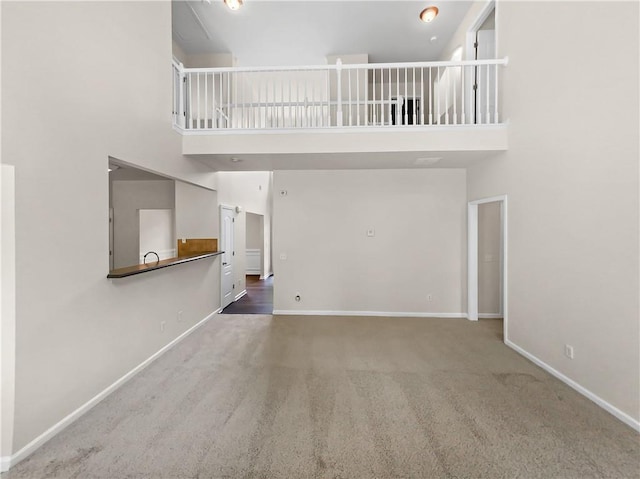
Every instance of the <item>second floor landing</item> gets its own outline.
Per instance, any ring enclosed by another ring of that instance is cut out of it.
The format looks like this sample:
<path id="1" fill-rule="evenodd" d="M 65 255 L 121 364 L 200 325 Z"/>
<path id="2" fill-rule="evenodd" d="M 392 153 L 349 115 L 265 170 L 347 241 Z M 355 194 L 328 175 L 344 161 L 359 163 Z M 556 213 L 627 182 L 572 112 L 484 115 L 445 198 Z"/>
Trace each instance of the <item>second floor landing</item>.
<path id="1" fill-rule="evenodd" d="M 322 65 L 302 67 L 186 69 L 174 62 L 174 93 L 173 116 L 174 127 L 183 134 L 183 154 L 220 163 L 243 157 L 268 158 L 274 155 L 323 155 L 331 157 L 346 154 L 374 158 L 391 154 L 406 154 L 415 159 L 419 157 L 476 158 L 507 149 L 507 125 L 503 118 L 499 87 L 500 70 L 508 63 L 504 60 L 489 60 L 379 64 Z M 264 169 L 274 168 L 264 164 Z"/>

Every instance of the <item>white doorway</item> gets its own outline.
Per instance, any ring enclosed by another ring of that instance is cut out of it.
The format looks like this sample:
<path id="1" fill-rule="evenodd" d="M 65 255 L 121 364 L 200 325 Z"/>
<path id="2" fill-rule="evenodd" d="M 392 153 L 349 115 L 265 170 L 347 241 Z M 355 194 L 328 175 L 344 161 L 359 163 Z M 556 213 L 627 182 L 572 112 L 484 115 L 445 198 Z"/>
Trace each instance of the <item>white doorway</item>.
<path id="1" fill-rule="evenodd" d="M 264 248 L 265 244 L 264 225 L 264 215 L 253 213 L 246 211 L 246 268 L 245 275 L 259 275 L 261 280 L 265 278 L 264 267 Z"/>
<path id="2" fill-rule="evenodd" d="M 496 86 L 497 65 L 486 65 L 473 67 L 469 73 L 472 78 L 467 83 L 467 111 L 472 112 L 469 116 L 471 124 L 498 123 L 496 108 Z M 497 42 L 495 1 L 490 1 L 485 6 L 467 32 L 466 45 L 466 60 L 488 60 L 497 58 Z"/>
<path id="3" fill-rule="evenodd" d="M 467 259 L 468 265 L 467 274 L 468 287 L 467 316 L 470 321 L 477 321 L 479 317 L 495 317 L 499 316 L 503 317 L 503 323 L 504 341 L 507 341 L 508 324 L 507 291 L 508 284 L 507 279 L 507 263 L 508 259 L 507 236 L 507 195 L 503 195 L 468 202 L 468 254 Z M 479 310 L 479 260 L 486 261 L 486 257 L 479 258 L 479 207 L 486 204 L 495 204 L 499 210 L 499 235 L 498 258 L 490 258 L 491 261 L 496 261 L 500 264 L 499 273 L 499 289 L 498 296 L 499 300 L 498 311 L 495 315 L 480 315 Z"/>
<path id="4" fill-rule="evenodd" d="M 234 259 L 235 255 L 234 246 L 235 215 L 233 207 L 220 205 L 220 248 L 223 252 L 221 262 L 221 309 L 223 309 L 235 300 L 235 296 L 234 291 L 235 287 L 234 280 Z"/>

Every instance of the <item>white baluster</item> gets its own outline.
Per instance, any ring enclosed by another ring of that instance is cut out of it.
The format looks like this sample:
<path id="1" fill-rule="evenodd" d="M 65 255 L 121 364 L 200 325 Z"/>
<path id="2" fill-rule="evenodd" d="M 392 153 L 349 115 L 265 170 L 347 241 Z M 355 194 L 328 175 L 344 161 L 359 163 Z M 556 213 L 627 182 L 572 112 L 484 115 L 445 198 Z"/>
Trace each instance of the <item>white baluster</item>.
<path id="1" fill-rule="evenodd" d="M 429 67 L 429 109 L 428 122 L 430 126 L 433 122 L 433 109 L 432 78 L 432 69 L 433 68 Z"/>
<path id="2" fill-rule="evenodd" d="M 415 125 L 417 124 L 416 115 L 416 77 L 415 66 L 412 70 L 413 92 L 413 96 L 412 100 L 413 106 L 412 119 L 413 123 L 411 124 Z"/>
<path id="3" fill-rule="evenodd" d="M 464 66 L 461 66 L 461 123 L 466 125 L 466 117 L 465 113 L 466 109 L 465 99 L 466 79 L 466 70 Z"/>
<path id="4" fill-rule="evenodd" d="M 446 76 L 445 87 L 445 124 L 448 125 L 449 123 L 449 105 L 448 103 L 450 91 L 450 85 L 451 81 L 450 68 L 445 66 L 445 68 L 443 76 Z"/>
<path id="5" fill-rule="evenodd" d="M 187 99 L 188 103 L 188 123 L 187 128 L 192 129 L 193 127 L 193 105 L 192 84 L 193 74 L 189 73 L 187 77 L 187 85 L 188 95 Z"/>
<path id="6" fill-rule="evenodd" d="M 337 126 L 340 127 L 343 125 L 342 110 L 342 86 L 341 81 L 342 65 L 342 61 L 339 57 L 336 63 L 337 69 L 336 68 L 337 76 Z"/>
<path id="7" fill-rule="evenodd" d="M 407 73 L 407 68 L 404 68 L 404 87 L 405 85 L 404 92 L 404 125 L 408 125 L 408 87 L 407 82 L 408 84 Z"/>
<path id="8" fill-rule="evenodd" d="M 197 96 L 197 128 L 200 129 L 201 127 L 201 121 L 200 100 L 200 72 L 196 73 Z"/>
<path id="9" fill-rule="evenodd" d="M 388 126 L 392 125 L 392 102 L 391 97 L 392 99 L 392 72 L 390 67 L 388 70 L 389 75 L 388 88 Z"/>
<path id="10" fill-rule="evenodd" d="M 499 123 L 498 112 L 498 67 L 497 63 L 494 67 L 494 95 L 495 93 L 494 104 L 495 108 L 494 115 L 494 123 Z"/>
<path id="11" fill-rule="evenodd" d="M 402 125 L 402 117 L 400 99 L 401 99 L 400 90 L 400 68 L 397 68 L 396 73 L 397 73 L 396 78 L 396 107 L 395 122 L 396 126 Z"/>
<path id="12" fill-rule="evenodd" d="M 457 124 L 457 87 L 456 89 L 457 84 L 456 80 L 457 72 L 457 67 L 451 67 L 450 70 L 452 72 L 453 82 L 452 89 L 453 87 L 453 125 Z"/>
<path id="13" fill-rule="evenodd" d="M 486 72 L 486 124 L 491 123 L 490 112 L 490 67 L 491 66 L 487 65 L 485 66 Z"/>
<path id="14" fill-rule="evenodd" d="M 420 104 L 420 124 L 423 125 L 425 124 L 425 115 L 424 111 L 425 107 L 424 100 L 424 68 L 420 66 L 421 79 L 421 83 Z"/>
<path id="15" fill-rule="evenodd" d="M 360 98 L 359 89 L 360 85 L 359 78 L 359 73 L 360 69 L 356 69 L 356 105 L 357 111 L 356 109 L 357 119 L 357 125 L 359 126 L 361 125 L 360 120 Z"/>

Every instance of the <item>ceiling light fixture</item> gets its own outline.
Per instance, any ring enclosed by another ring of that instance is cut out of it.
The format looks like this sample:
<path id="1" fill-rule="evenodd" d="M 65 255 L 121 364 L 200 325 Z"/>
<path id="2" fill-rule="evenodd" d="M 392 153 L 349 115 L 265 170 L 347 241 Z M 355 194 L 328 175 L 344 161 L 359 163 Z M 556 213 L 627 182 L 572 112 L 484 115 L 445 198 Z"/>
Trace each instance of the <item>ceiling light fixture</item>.
<path id="1" fill-rule="evenodd" d="M 224 0 L 224 2 L 229 8 L 230 9 L 234 11 L 239 9 L 243 4 L 243 0 Z"/>
<path id="2" fill-rule="evenodd" d="M 437 7 L 433 6 L 429 6 L 422 11 L 419 16 L 420 20 L 426 23 L 428 23 L 434 20 L 438 14 L 439 13 L 439 9 Z"/>

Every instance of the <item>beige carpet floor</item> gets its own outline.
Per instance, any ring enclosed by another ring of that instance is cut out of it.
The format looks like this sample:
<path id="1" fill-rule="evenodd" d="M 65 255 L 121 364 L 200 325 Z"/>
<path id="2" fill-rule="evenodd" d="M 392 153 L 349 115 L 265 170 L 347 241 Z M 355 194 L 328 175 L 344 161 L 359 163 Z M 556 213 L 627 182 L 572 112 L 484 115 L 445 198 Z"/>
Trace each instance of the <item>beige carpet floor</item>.
<path id="1" fill-rule="evenodd" d="M 87 479 L 146 478 L 534 478 L 635 478 L 640 476 L 640 435 L 502 344 L 502 321 L 486 320 L 475 323 L 453 319 L 354 318 L 243 316 L 218 315 L 11 471 L 1 479 L 58 477 Z"/>

